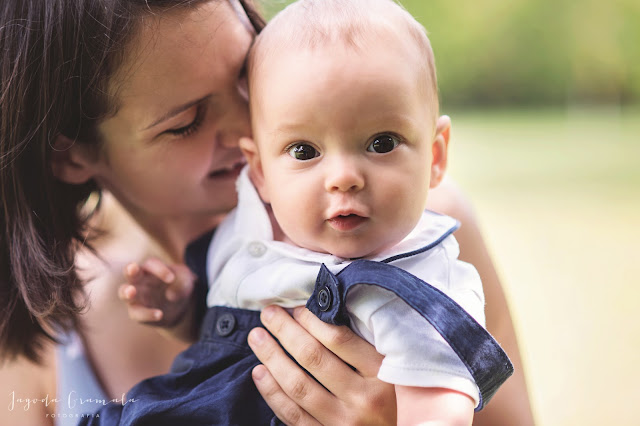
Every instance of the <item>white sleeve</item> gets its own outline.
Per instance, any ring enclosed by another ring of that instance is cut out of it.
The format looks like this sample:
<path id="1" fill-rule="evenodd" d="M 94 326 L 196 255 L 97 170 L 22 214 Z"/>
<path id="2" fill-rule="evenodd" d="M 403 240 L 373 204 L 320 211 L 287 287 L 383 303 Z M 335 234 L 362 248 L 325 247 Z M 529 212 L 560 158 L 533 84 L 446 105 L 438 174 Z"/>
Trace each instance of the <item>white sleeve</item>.
<path id="1" fill-rule="evenodd" d="M 378 374 L 378 378 L 389 383 L 408 386 L 429 387 L 439 387 L 455 390 L 468 395 L 478 404 L 479 400 L 479 391 L 470 373 L 452 349 L 434 328 L 417 312 L 394 294 L 377 286 L 361 285 L 354 287 L 349 293 L 347 302 L 352 323 L 352 329 L 375 346 L 377 351 L 385 356 Z M 373 304 L 370 302 L 374 298 L 389 300 L 372 313 Z"/>
<path id="2" fill-rule="evenodd" d="M 398 385 L 425 387 L 441 387 L 461 392 L 470 396 L 478 405 L 479 399 L 479 390 L 467 368 L 438 332 L 421 315 L 393 293 L 373 285 L 357 285 L 352 288 L 347 297 L 347 305 L 353 329 L 364 338 L 375 345 L 377 351 L 385 356 L 378 375 L 381 380 Z M 414 259 L 414 265 L 404 264 L 405 269 L 442 291 L 454 300 L 482 325 L 484 325 L 484 299 L 481 283 L 477 272 L 474 267 L 455 258 L 457 251 L 440 247 L 426 259 Z"/>

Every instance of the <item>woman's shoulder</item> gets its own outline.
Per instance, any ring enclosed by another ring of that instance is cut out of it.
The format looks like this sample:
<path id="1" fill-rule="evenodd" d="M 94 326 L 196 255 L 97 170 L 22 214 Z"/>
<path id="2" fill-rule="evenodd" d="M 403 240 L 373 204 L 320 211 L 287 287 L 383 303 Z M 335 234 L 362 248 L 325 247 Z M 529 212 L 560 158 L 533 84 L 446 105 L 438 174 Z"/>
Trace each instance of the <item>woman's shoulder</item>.
<path id="1" fill-rule="evenodd" d="M 121 257 L 123 252 L 130 259 L 156 252 L 160 253 L 160 249 L 120 203 L 110 193 L 103 191 L 100 200 L 100 207 L 91 216 L 87 238 L 103 260 L 110 261 L 112 257 Z"/>
<path id="2" fill-rule="evenodd" d="M 152 256 L 163 258 L 161 249 L 133 219 L 111 194 L 104 192 L 100 202 L 100 207 L 92 217 L 89 223 L 89 230 L 87 236 L 87 240 L 95 251 L 80 249 L 76 255 L 76 263 L 79 275 L 88 285 L 87 291 L 98 282 L 108 281 L 113 286 L 124 282 L 123 270 L 128 263 L 141 261 Z"/>
<path id="3" fill-rule="evenodd" d="M 55 344 L 48 343 L 43 349 L 41 363 L 36 363 L 23 357 L 8 361 L 0 366 L 0 391 L 2 407 L 0 411 L 0 424 L 8 426 L 19 425 L 49 426 L 53 424 L 51 414 L 55 413 L 56 385 L 55 358 Z"/>
<path id="4" fill-rule="evenodd" d="M 450 216 L 463 223 L 469 221 L 475 221 L 475 216 L 471 202 L 468 197 L 456 183 L 450 177 L 445 177 L 441 183 L 437 187 L 430 190 L 427 203 L 427 209 Z"/>

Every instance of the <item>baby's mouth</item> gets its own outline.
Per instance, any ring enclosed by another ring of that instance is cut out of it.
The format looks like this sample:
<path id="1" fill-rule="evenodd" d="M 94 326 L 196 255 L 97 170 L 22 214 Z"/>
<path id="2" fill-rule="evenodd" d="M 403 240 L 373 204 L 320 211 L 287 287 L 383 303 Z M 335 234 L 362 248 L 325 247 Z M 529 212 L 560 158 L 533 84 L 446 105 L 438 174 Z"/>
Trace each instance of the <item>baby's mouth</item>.
<path id="1" fill-rule="evenodd" d="M 356 214 L 348 214 L 346 215 L 338 215 L 330 219 L 328 219 L 328 223 L 335 229 L 339 231 L 350 231 L 355 229 L 365 222 L 368 218 L 360 216 Z"/>

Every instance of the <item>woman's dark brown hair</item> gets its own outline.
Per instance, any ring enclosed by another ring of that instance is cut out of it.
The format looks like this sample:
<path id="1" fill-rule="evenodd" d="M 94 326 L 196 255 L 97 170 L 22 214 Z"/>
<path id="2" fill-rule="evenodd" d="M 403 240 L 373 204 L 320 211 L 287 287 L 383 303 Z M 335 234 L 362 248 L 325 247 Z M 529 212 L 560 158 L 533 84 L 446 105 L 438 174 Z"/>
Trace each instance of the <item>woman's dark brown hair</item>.
<path id="1" fill-rule="evenodd" d="M 132 38 L 142 15 L 171 8 L 191 6 L 204 0 L 3 0 L 0 6 L 0 352 L 0 362 L 23 355 L 36 362 L 45 340 L 56 341 L 56 334 L 77 327 L 77 316 L 83 307 L 82 285 L 74 266 L 75 252 L 85 243 L 86 221 L 79 209 L 91 193 L 98 190 L 94 182 L 78 185 L 66 184 L 53 177 L 51 166 L 53 143 L 58 135 L 63 135 L 77 143 L 99 146 L 96 125 L 115 110 L 107 95 L 108 82 L 123 58 L 126 43 Z M 265 25 L 249 0 L 240 1 L 257 32 Z"/>

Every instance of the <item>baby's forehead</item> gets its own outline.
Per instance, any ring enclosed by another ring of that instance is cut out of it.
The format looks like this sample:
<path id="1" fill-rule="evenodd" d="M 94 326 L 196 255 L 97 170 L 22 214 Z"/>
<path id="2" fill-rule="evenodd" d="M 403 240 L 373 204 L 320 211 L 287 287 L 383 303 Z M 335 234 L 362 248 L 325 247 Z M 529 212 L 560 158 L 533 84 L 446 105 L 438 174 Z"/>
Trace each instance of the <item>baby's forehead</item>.
<path id="1" fill-rule="evenodd" d="M 273 18 L 257 37 L 251 54 L 258 57 L 269 54 L 269 50 L 299 47 L 312 48 L 323 45 L 340 44 L 356 48 L 366 45 L 379 38 L 395 37 L 404 44 L 412 44 L 422 52 L 427 60 L 431 60 L 432 54 L 431 47 L 424 28 L 414 17 L 398 4 L 391 0 L 298 0 L 287 7 Z"/>
<path id="2" fill-rule="evenodd" d="M 412 46 L 423 52 L 426 60 L 432 55 L 430 44 L 423 27 L 405 10 L 391 0 L 300 0 L 286 8 L 272 20 L 257 38 L 252 53 L 258 57 L 275 50 L 302 48 L 308 49 L 321 48 L 327 46 L 341 46 L 356 49 L 364 48 L 381 39 L 392 40 L 403 46 Z"/>
<path id="3" fill-rule="evenodd" d="M 402 53 L 403 63 L 390 65 L 407 67 L 416 74 L 428 102 L 438 103 L 435 63 L 430 43 L 425 30 L 407 11 L 391 0 L 300 0 L 286 8 L 274 18 L 257 37 L 249 55 L 248 64 L 250 87 L 259 82 L 262 70 L 274 65 L 281 58 L 310 57 L 299 53 L 325 52 L 342 49 L 354 54 L 385 56 L 385 49 Z"/>

